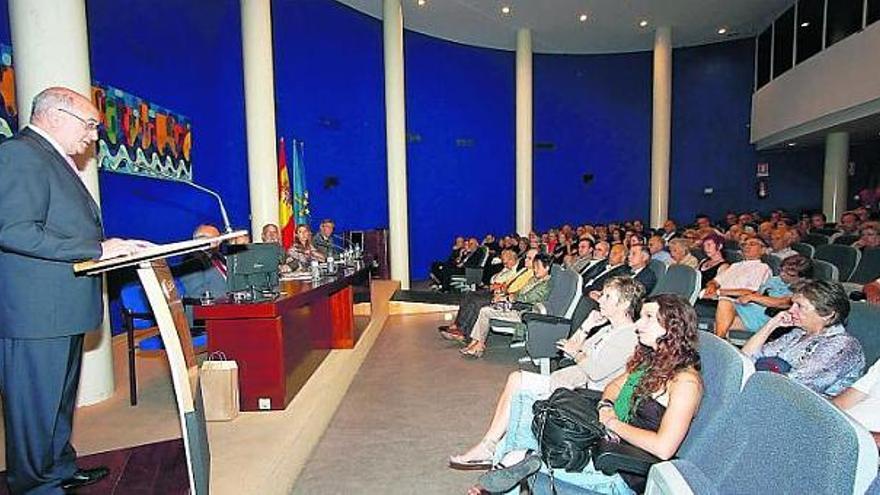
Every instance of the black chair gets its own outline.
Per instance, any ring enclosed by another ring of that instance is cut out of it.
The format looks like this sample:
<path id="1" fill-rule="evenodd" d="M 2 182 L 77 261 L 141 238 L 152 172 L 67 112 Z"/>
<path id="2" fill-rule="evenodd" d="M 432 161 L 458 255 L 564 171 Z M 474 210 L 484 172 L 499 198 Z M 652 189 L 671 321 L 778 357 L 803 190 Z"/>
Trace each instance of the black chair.
<path id="1" fill-rule="evenodd" d="M 814 258 L 818 260 L 826 261 L 836 266 L 839 272 L 839 281 L 844 282 L 848 281 L 850 277 L 859 263 L 861 256 L 861 252 L 856 248 L 850 246 L 830 244 L 817 247 Z"/>
<path id="2" fill-rule="evenodd" d="M 839 236 L 834 239 L 833 244 L 850 246 L 851 245 L 858 240 L 859 240 L 860 236 L 856 234 L 844 234 Z"/>
<path id="3" fill-rule="evenodd" d="M 726 261 L 732 264 L 744 260 L 743 255 L 741 250 L 737 249 L 722 249 L 723 255 Z"/>
<path id="4" fill-rule="evenodd" d="M 811 232 L 803 236 L 802 241 L 807 244 L 817 247 L 824 245 L 829 244 L 829 236 L 821 234 Z"/>
<path id="5" fill-rule="evenodd" d="M 768 265 L 771 268 L 773 275 L 778 275 L 781 268 L 781 264 L 782 260 L 776 256 L 769 254 L 765 254 L 761 256 L 761 261 Z"/>
<path id="6" fill-rule="evenodd" d="M 793 243 L 791 246 L 792 249 L 802 255 L 812 259 L 814 257 L 815 249 L 813 245 L 805 243 L 797 242 L 799 243 Z"/>
<path id="7" fill-rule="evenodd" d="M 849 282 L 861 285 L 868 283 L 880 278 L 880 248 L 866 248 L 861 251 L 861 257 L 858 264 L 850 277 Z"/>
<path id="8" fill-rule="evenodd" d="M 839 272 L 836 266 L 826 261 L 818 259 L 813 259 L 813 277 L 818 280 L 823 280 L 831 282 L 839 282 Z"/>

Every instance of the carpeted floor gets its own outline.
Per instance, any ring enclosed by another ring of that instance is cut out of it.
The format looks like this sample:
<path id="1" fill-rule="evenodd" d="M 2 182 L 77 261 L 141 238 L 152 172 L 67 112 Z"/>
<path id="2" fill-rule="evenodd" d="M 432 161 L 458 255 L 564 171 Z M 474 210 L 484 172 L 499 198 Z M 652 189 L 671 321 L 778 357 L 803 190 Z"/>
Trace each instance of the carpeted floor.
<path id="1" fill-rule="evenodd" d="M 488 353 L 480 360 L 464 359 L 457 351 L 459 347 L 440 338 L 435 328 L 443 323 L 442 313 L 425 315 L 392 317 L 361 368 L 323 438 L 306 465 L 293 492 L 297 494 L 342 494 L 365 493 L 404 494 L 416 493 L 435 494 L 465 493 L 479 473 L 453 471 L 446 466 L 448 456 L 462 451 L 478 441 L 486 428 L 507 375 L 518 367 L 517 358 L 523 354 L 522 349 L 508 349 L 509 338 L 502 336 L 490 337 Z"/>

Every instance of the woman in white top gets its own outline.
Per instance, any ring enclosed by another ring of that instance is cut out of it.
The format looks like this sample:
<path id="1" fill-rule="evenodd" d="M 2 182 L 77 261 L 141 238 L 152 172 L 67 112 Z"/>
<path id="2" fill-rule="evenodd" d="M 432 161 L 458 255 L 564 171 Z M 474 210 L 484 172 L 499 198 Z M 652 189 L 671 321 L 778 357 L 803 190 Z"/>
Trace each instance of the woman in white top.
<path id="1" fill-rule="evenodd" d="M 600 310 L 591 312 L 583 324 L 572 336 L 557 343 L 558 348 L 575 361 L 575 365 L 557 370 L 549 376 L 523 371 L 516 371 L 510 374 L 497 406 L 488 430 L 481 441 L 464 454 L 450 457 L 449 466 L 454 469 L 465 470 L 487 469 L 491 467 L 495 446 L 507 431 L 511 398 L 516 391 L 523 389 L 531 390 L 541 397 L 548 396 L 556 389 L 564 387 L 572 389 L 582 387 L 600 391 L 610 382 L 623 373 L 638 341 L 635 329 L 634 319 L 639 313 L 645 291 L 643 286 L 629 277 L 612 277 L 605 284 L 598 302 Z M 588 338 L 590 330 L 603 326 Z"/>

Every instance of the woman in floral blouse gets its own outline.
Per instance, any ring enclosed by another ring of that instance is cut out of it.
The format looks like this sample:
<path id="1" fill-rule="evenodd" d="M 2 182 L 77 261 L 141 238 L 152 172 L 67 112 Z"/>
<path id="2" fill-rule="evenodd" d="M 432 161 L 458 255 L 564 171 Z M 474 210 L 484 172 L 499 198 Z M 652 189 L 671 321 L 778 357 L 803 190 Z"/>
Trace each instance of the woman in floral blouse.
<path id="1" fill-rule="evenodd" d="M 792 307 L 771 318 L 742 348 L 743 353 L 755 360 L 757 368 L 778 371 L 803 384 L 818 393 L 833 397 L 851 385 L 861 376 L 865 366 L 865 357 L 860 344 L 855 338 L 847 333 L 843 325 L 850 310 L 850 303 L 843 287 L 838 283 L 815 280 L 805 280 L 792 286 Z M 794 327 L 791 331 L 771 342 L 766 342 L 778 327 Z"/>

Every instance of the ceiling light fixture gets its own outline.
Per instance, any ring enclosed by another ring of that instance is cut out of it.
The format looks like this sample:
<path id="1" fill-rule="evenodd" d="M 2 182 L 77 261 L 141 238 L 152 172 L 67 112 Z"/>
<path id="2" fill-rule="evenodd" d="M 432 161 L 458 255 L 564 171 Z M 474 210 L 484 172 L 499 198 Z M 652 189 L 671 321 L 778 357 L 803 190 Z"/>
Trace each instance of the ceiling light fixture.
<path id="1" fill-rule="evenodd" d="M 642 20 L 639 22 L 639 26 L 643 28 L 648 26 L 648 24 L 649 24 L 647 20 Z"/>
<path id="2" fill-rule="evenodd" d="M 800 27 L 805 28 L 810 26 L 810 22 L 809 21 L 805 21 L 800 24 Z"/>
<path id="3" fill-rule="evenodd" d="M 421 7 L 426 5 L 427 1 L 428 0 L 418 0 L 417 3 L 417 5 Z"/>
<path id="4" fill-rule="evenodd" d="M 787 143 L 787 146 L 792 147 L 796 146 L 796 142 L 791 142 Z"/>
<path id="5" fill-rule="evenodd" d="M 578 19 L 579 19 L 580 22 L 586 22 L 588 18 L 587 14 L 580 14 Z"/>
<path id="6" fill-rule="evenodd" d="M 501 9 L 501 13 L 505 15 L 509 15 L 511 12 L 511 8 L 508 6 L 503 6 Z"/>
<path id="7" fill-rule="evenodd" d="M 718 29 L 717 32 L 719 35 L 723 35 L 727 33 L 728 31 L 726 27 L 722 27 Z"/>

